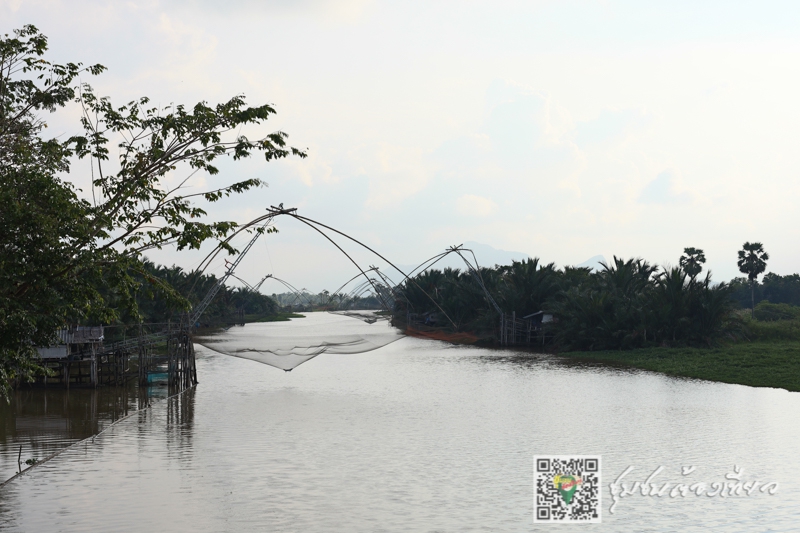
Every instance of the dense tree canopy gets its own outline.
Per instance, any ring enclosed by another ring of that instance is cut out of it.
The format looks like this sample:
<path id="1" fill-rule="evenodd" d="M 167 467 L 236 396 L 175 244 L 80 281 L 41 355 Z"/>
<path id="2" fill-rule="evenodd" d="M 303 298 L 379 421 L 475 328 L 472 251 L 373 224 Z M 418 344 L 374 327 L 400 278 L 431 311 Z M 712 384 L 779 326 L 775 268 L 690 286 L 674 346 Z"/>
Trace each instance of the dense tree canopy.
<path id="1" fill-rule="evenodd" d="M 712 284 L 710 273 L 698 281 L 683 268 L 658 268 L 640 259 L 615 259 L 595 273 L 587 268 L 568 267 L 559 270 L 552 264 L 542 265 L 537 258 L 479 271 L 483 282 L 505 314 L 514 312 L 520 318 L 541 311 L 553 314 L 556 320 L 547 327 L 544 341 L 559 349 L 599 350 L 665 345 L 707 345 L 740 335 L 741 325 L 733 313 L 734 304 L 728 284 Z M 454 269 L 425 271 L 415 278 L 416 283 L 407 282 L 401 288 L 395 312 L 430 324 L 446 326 L 433 302 L 423 292 L 427 292 L 456 323 L 458 329 L 480 333 L 488 338 L 494 335 L 499 315 L 488 302 L 474 276 Z"/>
<path id="2" fill-rule="evenodd" d="M 800 275 L 792 274 L 783 276 L 771 272 L 764 275 L 762 282 L 755 281 L 752 285 L 748 278 L 740 277 L 730 281 L 733 291 L 732 296 L 740 307 L 750 307 L 753 300 L 756 304 L 765 300 L 775 304 L 786 304 L 800 306 Z"/>
<path id="3" fill-rule="evenodd" d="M 240 311 L 248 315 L 269 315 L 278 311 L 278 304 L 270 298 L 246 287 L 222 287 L 204 314 L 201 321 L 203 325 L 227 320 Z M 143 263 L 143 270 L 150 278 L 162 281 L 195 306 L 219 280 L 213 275 L 208 275 L 195 272 L 188 272 L 178 266 L 167 267 L 155 264 L 145 259 Z M 123 317 L 123 322 L 131 322 L 140 317 L 143 321 L 161 323 L 169 321 L 180 321 L 184 312 L 183 307 L 170 300 L 161 290 L 149 283 L 144 274 L 137 274 L 135 278 L 142 288 L 137 294 L 138 317 Z"/>

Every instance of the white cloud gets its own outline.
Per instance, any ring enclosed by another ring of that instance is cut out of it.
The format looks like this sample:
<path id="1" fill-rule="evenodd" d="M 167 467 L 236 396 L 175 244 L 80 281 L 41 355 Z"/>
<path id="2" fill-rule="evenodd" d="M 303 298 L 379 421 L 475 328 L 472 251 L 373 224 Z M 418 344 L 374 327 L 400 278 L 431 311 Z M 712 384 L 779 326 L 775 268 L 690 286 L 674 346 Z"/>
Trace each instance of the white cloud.
<path id="1" fill-rule="evenodd" d="M 653 180 L 648 183 L 642 191 L 639 197 L 639 202 L 646 204 L 659 204 L 663 205 L 686 204 L 691 202 L 691 195 L 687 192 L 678 190 L 677 187 L 675 175 L 672 170 L 667 170 L 662 172 Z"/>
<path id="2" fill-rule="evenodd" d="M 3 2 L 2 3 L 6 5 L 11 12 L 15 12 L 18 11 L 22 4 L 22 0 L 7 0 Z"/>
<path id="3" fill-rule="evenodd" d="M 458 198 L 456 202 L 456 208 L 458 213 L 465 216 L 480 217 L 486 217 L 494 213 L 497 208 L 497 204 L 490 199 L 471 194 L 467 194 Z"/>
<path id="4" fill-rule="evenodd" d="M 422 151 L 413 147 L 407 147 L 385 144 L 378 146 L 373 145 L 360 151 L 365 154 L 360 160 L 362 174 L 367 178 L 369 192 L 365 202 L 365 207 L 370 211 L 375 211 L 391 208 L 396 211 L 402 201 L 417 194 L 424 189 L 429 182 L 432 175 L 430 167 L 424 163 Z"/>
<path id="5" fill-rule="evenodd" d="M 293 158 L 286 159 L 283 164 L 289 167 L 294 175 L 298 177 L 302 183 L 309 187 L 313 187 L 315 183 L 335 183 L 339 182 L 339 178 L 334 176 L 332 167 L 329 161 L 321 155 L 319 150 L 312 148 L 307 151 L 307 156 L 305 159 Z"/>
<path id="6" fill-rule="evenodd" d="M 604 109 L 596 118 L 578 123 L 575 129 L 575 142 L 583 148 L 594 147 L 606 148 L 616 143 L 624 142 L 632 133 L 645 127 L 653 120 L 643 109 Z"/>

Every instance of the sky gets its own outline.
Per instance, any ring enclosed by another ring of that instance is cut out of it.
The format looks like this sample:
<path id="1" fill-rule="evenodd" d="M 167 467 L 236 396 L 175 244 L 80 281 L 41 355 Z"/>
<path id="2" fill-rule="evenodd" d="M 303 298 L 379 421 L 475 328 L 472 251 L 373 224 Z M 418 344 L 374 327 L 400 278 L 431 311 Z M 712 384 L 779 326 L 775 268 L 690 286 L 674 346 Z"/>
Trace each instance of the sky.
<path id="1" fill-rule="evenodd" d="M 50 38 L 50 60 L 104 64 L 109 71 L 87 82 L 118 105 L 146 94 L 155 104 L 219 102 L 243 93 L 251 104 L 273 103 L 278 114 L 248 136 L 285 130 L 292 145 L 308 150 L 309 157 L 268 163 L 260 158 L 222 164 L 219 176 L 196 176 L 191 186 L 197 191 L 253 177 L 263 178 L 269 186 L 209 206 L 210 217 L 246 222 L 279 202 L 360 239 L 397 264 L 416 264 L 454 244 L 473 241 L 563 265 L 579 264 L 594 256 L 641 257 L 658 264 L 676 264 L 684 247 L 703 248 L 716 281 L 737 277 L 737 252 L 745 241 L 761 241 L 771 257 L 767 270 L 783 275 L 800 271 L 800 211 L 795 207 L 800 191 L 800 6 L 797 2 L 497 1 L 446 1 L 294 0 L 216 2 L 199 0 L 105 2 L 0 0 L 0 33 L 32 23 Z M 278 219 L 279 233 L 261 239 L 236 273 L 252 283 L 269 273 L 312 291 L 335 288 L 356 273 L 352 264 L 319 235 L 290 219 Z M 157 262 L 191 268 L 207 253 L 165 250 L 149 255 Z M 74 108 L 47 117 L 50 132 L 62 136 L 79 131 Z M 83 188 L 89 181 L 88 162 L 76 162 L 68 178 Z M 360 264 L 383 264 L 378 259 L 348 247 Z"/>

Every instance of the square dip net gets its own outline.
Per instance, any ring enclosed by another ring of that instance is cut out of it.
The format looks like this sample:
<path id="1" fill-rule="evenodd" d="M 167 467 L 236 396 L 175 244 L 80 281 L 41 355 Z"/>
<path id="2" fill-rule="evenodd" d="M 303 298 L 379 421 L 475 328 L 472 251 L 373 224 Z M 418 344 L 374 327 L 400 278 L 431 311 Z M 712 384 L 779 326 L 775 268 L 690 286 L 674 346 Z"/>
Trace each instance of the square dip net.
<path id="1" fill-rule="evenodd" d="M 313 358 L 324 353 L 343 354 L 354 354 L 367 352 L 378 349 L 404 337 L 401 331 L 391 326 L 386 318 L 371 311 L 344 311 L 331 313 L 322 312 L 304 313 L 305 317 L 283 322 L 249 323 L 244 326 L 235 326 L 214 335 L 194 338 L 196 343 L 220 353 L 255 361 L 288 371 Z"/>

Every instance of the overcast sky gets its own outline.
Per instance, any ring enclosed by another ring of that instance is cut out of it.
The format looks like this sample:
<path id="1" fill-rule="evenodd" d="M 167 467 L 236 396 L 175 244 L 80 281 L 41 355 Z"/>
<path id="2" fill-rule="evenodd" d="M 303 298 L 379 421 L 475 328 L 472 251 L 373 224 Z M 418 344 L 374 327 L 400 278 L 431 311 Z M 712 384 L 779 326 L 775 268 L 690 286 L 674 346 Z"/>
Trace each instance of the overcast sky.
<path id="1" fill-rule="evenodd" d="M 684 246 L 702 247 L 717 281 L 737 276 L 736 253 L 744 241 L 761 241 L 772 257 L 767 270 L 783 274 L 800 272 L 800 209 L 796 208 L 800 186 L 800 2 L 668 1 L 477 2 L 328 0 L 119 2 L 2 0 L 0 30 L 5 33 L 31 22 L 49 36 L 53 60 L 104 64 L 110 71 L 88 82 L 119 105 L 144 94 L 159 104 L 217 102 L 244 93 L 251 104 L 273 103 L 279 114 L 260 131 L 284 130 L 294 146 L 309 149 L 309 158 L 266 164 L 262 158 L 223 166 L 221 176 L 196 180 L 196 189 L 252 177 L 264 178 L 270 186 L 220 203 L 209 212 L 244 223 L 279 202 L 364 240 L 396 263 L 416 263 L 453 244 L 472 240 L 564 265 L 580 263 L 595 255 L 638 256 L 660 264 L 677 262 Z M 268 272 L 309 290 L 332 289 L 355 273 L 352 266 L 318 235 L 290 220 L 279 220 L 280 234 L 268 236 L 243 263 L 241 277 L 254 281 Z M 164 251 L 151 258 L 191 268 L 201 255 Z M 77 131 L 74 117 L 67 111 L 49 119 L 53 133 Z M 88 164 L 78 163 L 70 176 L 78 184 L 86 183 Z"/>

